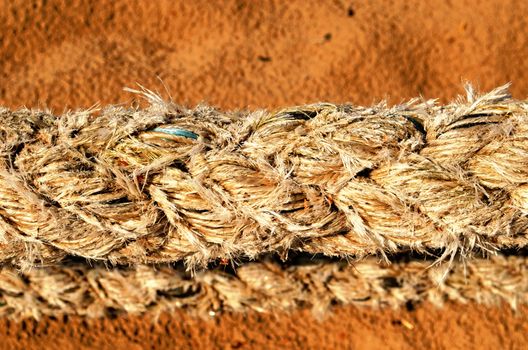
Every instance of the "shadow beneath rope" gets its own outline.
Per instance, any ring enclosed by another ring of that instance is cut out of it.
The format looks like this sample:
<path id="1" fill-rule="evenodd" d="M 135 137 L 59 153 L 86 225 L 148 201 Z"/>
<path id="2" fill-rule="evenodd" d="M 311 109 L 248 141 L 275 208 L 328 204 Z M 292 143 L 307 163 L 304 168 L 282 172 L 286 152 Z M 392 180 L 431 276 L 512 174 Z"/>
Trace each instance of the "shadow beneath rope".
<path id="1" fill-rule="evenodd" d="M 292 267 L 316 265 L 332 263 L 337 263 L 345 265 L 353 265 L 367 259 L 377 259 L 380 265 L 385 265 L 403 263 L 408 263 L 413 261 L 422 262 L 428 262 L 432 265 L 437 263 L 465 261 L 477 258 L 482 259 L 490 258 L 494 256 L 500 256 L 509 257 L 513 256 L 522 257 L 528 257 L 528 247 L 521 248 L 512 248 L 499 250 L 492 253 L 483 250 L 472 252 L 470 256 L 458 254 L 446 256 L 446 249 L 441 249 L 429 250 L 426 252 L 418 252 L 410 250 L 391 254 L 380 255 L 357 258 L 353 257 L 345 258 L 327 256 L 323 254 L 312 254 L 304 252 L 294 251 L 289 251 L 286 257 L 276 253 L 265 254 L 256 259 L 244 257 L 233 260 L 218 259 L 211 262 L 206 266 L 201 269 L 191 270 L 182 261 L 178 262 L 154 264 L 149 264 L 149 266 L 170 267 L 175 270 L 184 273 L 188 273 L 191 277 L 196 273 L 203 271 L 220 270 L 225 273 L 235 275 L 237 274 L 237 268 L 252 263 L 271 263 L 284 269 Z M 85 259 L 80 257 L 70 256 L 63 261 L 62 266 L 72 266 L 81 264 L 85 264 L 92 267 L 105 267 L 109 269 L 125 270 L 133 268 L 135 265 L 123 264 L 112 264 Z"/>

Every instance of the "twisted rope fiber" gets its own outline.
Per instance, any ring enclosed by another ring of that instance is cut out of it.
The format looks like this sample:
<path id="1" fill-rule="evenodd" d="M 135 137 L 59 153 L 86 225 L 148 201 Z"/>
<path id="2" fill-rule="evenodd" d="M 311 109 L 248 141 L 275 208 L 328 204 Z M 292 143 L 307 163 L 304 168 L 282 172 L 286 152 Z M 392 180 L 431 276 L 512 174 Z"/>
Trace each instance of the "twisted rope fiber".
<path id="1" fill-rule="evenodd" d="M 527 245 L 528 212 L 528 103 L 511 99 L 505 86 L 479 96 L 468 86 L 466 99 L 442 106 L 433 101 L 414 100 L 392 108 L 382 103 L 368 108 L 348 105 L 317 104 L 269 112 L 222 112 L 203 105 L 191 110 L 167 103 L 148 91 L 144 92 L 152 104 L 146 110 L 117 107 L 66 113 L 59 117 L 46 112 L 0 110 L 0 263 L 26 267 L 54 264 L 71 255 L 115 264 L 164 263 L 184 260 L 189 268 L 201 267 L 214 260 L 250 258 L 273 252 L 285 255 L 291 250 L 355 259 L 371 254 L 444 249 L 445 256 L 520 247 Z"/>
<path id="2" fill-rule="evenodd" d="M 32 317 L 38 318 L 44 315 L 56 316 L 72 314 L 90 317 L 104 317 L 121 313 L 158 315 L 179 308 L 197 316 L 213 316 L 220 312 L 230 311 L 241 312 L 252 310 L 260 312 L 271 312 L 279 310 L 292 310 L 299 307 L 311 308 L 316 316 L 323 317 L 332 304 L 352 304 L 360 306 L 397 308 L 405 305 L 428 302 L 440 307 L 447 301 L 463 302 L 476 302 L 486 305 L 496 305 L 506 302 L 514 309 L 528 302 L 528 267 L 526 258 L 517 256 L 504 257 L 499 255 L 489 259 L 478 258 L 467 261 L 466 265 L 455 263 L 444 278 L 445 266 L 430 267 L 431 261 L 404 261 L 386 265 L 371 257 L 351 265 L 343 261 L 331 262 L 325 260 L 285 267 L 272 261 L 245 264 L 237 269 L 234 275 L 218 269 L 199 271 L 192 277 L 182 269 L 174 269 L 166 266 L 156 269 L 151 266 L 137 265 L 127 268 L 108 269 L 101 265 L 91 267 L 81 263 L 52 266 L 45 268 L 35 268 L 23 273 L 8 267 L 0 268 L 0 316 L 17 319 Z"/>

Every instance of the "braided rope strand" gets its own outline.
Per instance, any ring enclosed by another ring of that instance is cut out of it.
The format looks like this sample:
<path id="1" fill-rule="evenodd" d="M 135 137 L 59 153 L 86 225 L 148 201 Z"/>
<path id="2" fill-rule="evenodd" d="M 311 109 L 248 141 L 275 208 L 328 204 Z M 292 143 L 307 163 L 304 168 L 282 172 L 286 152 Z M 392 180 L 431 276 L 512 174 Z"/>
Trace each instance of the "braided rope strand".
<path id="1" fill-rule="evenodd" d="M 204 266 L 217 259 L 257 258 L 266 253 L 286 254 L 291 250 L 355 259 L 374 254 L 443 249 L 447 255 L 521 247 L 527 244 L 528 216 L 528 103 L 511 99 L 505 85 L 479 97 L 469 88 L 467 98 L 442 107 L 433 101 L 414 100 L 392 108 L 382 104 L 370 107 L 324 104 L 311 105 L 270 112 L 222 112 L 203 105 L 191 110 L 167 103 L 150 94 L 151 106 L 145 109 L 108 108 L 103 110 L 70 112 L 58 117 L 45 112 L 0 110 L 0 262 L 25 267 L 56 264 L 69 255 L 119 264 L 135 264 L 185 261 L 189 268 Z"/>
<path id="2" fill-rule="evenodd" d="M 528 267 L 526 258 L 515 256 L 496 256 L 489 259 L 479 258 L 455 264 L 444 278 L 445 266 L 432 266 L 430 261 L 404 261 L 391 264 L 380 264 L 378 260 L 370 258 L 351 264 L 340 261 L 313 261 L 285 267 L 272 261 L 245 264 L 236 269 L 236 274 L 224 272 L 221 268 L 200 271 L 193 278 L 181 268 L 159 267 L 140 265 L 127 268 L 108 269 L 102 265 L 92 267 L 77 263 L 33 269 L 23 273 L 7 267 L 0 269 L 0 316 L 17 319 L 30 317 L 38 318 L 44 315 L 57 316 L 66 314 L 90 317 L 104 317 L 112 313 L 145 314 L 157 314 L 179 308 L 198 316 L 210 316 L 227 311 L 244 312 L 252 310 L 260 312 L 286 311 L 301 307 L 310 307 L 317 316 L 323 316 L 332 304 L 348 304 L 371 307 L 390 307 L 397 308 L 409 303 L 429 302 L 439 307 L 447 301 L 480 303 L 486 305 L 497 305 L 504 302 L 515 308 L 528 302 Z"/>

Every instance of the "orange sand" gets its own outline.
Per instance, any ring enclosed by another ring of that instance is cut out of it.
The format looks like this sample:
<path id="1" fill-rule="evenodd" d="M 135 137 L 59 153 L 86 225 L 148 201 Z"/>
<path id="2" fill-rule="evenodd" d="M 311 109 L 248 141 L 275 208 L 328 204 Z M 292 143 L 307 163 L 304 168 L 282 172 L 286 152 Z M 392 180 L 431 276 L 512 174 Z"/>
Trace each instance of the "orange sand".
<path id="1" fill-rule="evenodd" d="M 134 97 L 122 89 L 138 82 L 181 104 L 192 105 L 204 101 L 225 109 L 271 107 L 322 101 L 368 104 L 386 98 L 393 103 L 421 94 L 426 97 L 439 97 L 443 103 L 462 92 L 461 86 L 467 79 L 485 90 L 509 81 L 513 81 L 512 94 L 518 98 L 528 98 L 528 2 L 521 0 L 474 0 L 428 1 L 416 0 L 326 1 L 180 1 L 45 1 L 12 0 L 0 2 L 0 105 L 11 107 L 49 107 L 56 111 L 110 103 L 130 103 Z M 16 322 L 0 320 L 0 349 L 74 349 L 91 347 L 117 349 L 194 347 L 199 348 L 388 348 L 469 349 L 473 348 L 520 349 L 528 342 L 527 309 L 522 309 L 516 317 L 508 308 L 486 308 L 475 305 L 449 305 L 441 311 L 424 304 L 411 311 L 374 310 L 338 307 L 320 324 L 305 310 L 286 315 L 222 315 L 208 322 L 177 313 L 163 316 L 158 324 L 152 326 L 151 319 L 137 317 L 86 321 L 77 318 Z"/>

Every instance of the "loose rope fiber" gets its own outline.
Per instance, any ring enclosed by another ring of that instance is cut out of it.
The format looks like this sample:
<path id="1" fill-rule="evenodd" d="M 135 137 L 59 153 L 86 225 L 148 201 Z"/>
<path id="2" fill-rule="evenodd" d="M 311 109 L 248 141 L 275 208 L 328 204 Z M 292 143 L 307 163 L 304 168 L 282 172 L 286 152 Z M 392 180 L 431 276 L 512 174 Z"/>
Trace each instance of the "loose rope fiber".
<path id="1" fill-rule="evenodd" d="M 17 319 L 32 317 L 37 319 L 42 316 L 79 315 L 89 317 L 103 317 L 114 316 L 122 313 L 155 315 L 179 308 L 198 316 L 212 316 L 225 311 L 243 312 L 253 310 L 260 312 L 271 312 L 279 310 L 290 310 L 301 307 L 311 308 L 316 316 L 323 317 L 332 304 L 350 304 L 373 307 L 397 307 L 425 302 L 440 306 L 447 301 L 465 302 L 476 302 L 486 305 L 496 305 L 507 302 L 513 309 L 528 302 L 528 259 L 516 256 L 497 256 L 490 259 L 471 259 L 464 264 L 458 263 L 444 277 L 445 269 L 440 266 L 430 267 L 431 261 L 403 261 L 387 265 L 373 258 L 369 258 L 351 265 L 343 261 L 312 261 L 309 265 L 305 262 L 284 267 L 279 263 L 271 261 L 244 264 L 236 270 L 236 274 L 223 272 L 221 268 L 197 272 L 192 278 L 182 269 L 163 267 L 156 269 L 150 266 L 138 265 L 132 267 L 108 269 L 100 265 L 92 267 L 78 263 L 42 268 L 35 268 L 23 273 L 10 268 L 0 269 L 0 316 Z"/>
<path id="2" fill-rule="evenodd" d="M 411 250 L 425 253 L 433 249 L 445 251 L 444 257 L 527 246 L 528 220 L 528 103 L 511 99 L 506 85 L 480 97 L 467 87 L 467 98 L 442 107 L 433 101 L 414 100 L 392 108 L 382 104 L 367 108 L 348 105 L 317 104 L 270 112 L 224 112 L 201 106 L 191 111 L 166 102 L 146 90 L 151 106 L 145 109 L 110 108 L 66 113 L 59 117 L 46 112 L 0 109 L 0 264 L 24 267 L 56 264 L 69 255 L 116 264 L 166 263 L 184 260 L 189 268 L 202 267 L 213 261 L 257 258 L 263 254 L 277 253 L 285 257 L 292 250 L 350 259 Z"/>

